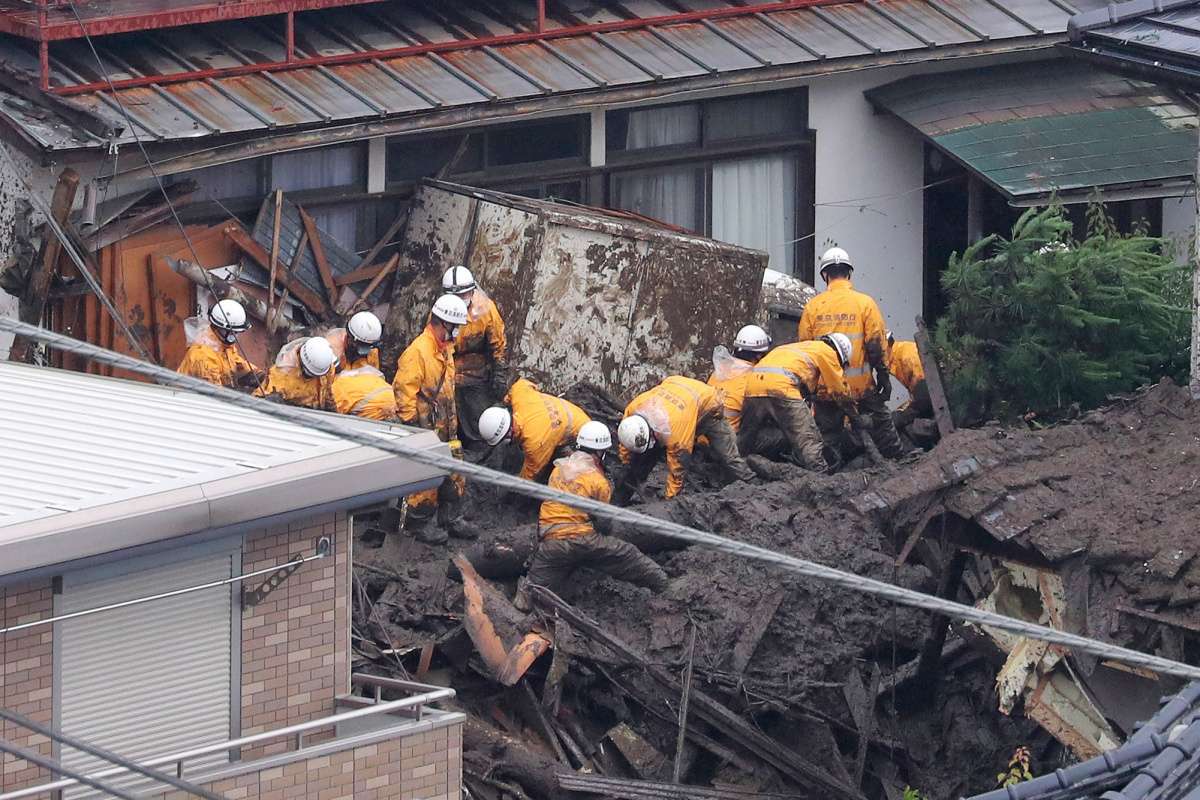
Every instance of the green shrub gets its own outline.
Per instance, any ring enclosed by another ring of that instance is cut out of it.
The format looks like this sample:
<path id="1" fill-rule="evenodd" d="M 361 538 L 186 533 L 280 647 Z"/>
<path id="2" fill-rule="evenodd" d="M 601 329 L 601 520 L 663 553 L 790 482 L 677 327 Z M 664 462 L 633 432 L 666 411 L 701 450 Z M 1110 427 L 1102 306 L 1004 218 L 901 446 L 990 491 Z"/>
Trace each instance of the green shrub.
<path id="1" fill-rule="evenodd" d="M 949 307 L 933 332 L 951 405 L 960 423 L 1010 418 L 1030 412 L 1054 418 L 1075 403 L 1086 410 L 1103 403 L 1108 395 L 1127 391 L 1166 375 L 1178 380 L 1186 376 L 1190 312 L 1190 269 L 1176 265 L 1164 251 L 1163 241 L 1140 232 L 1125 236 L 1117 232 L 1098 202 L 1089 208 L 1087 239 L 1070 242 L 1071 227 L 1059 205 L 1026 211 L 1015 224 L 1010 238 L 991 236 L 953 256 L 941 279 Z"/>

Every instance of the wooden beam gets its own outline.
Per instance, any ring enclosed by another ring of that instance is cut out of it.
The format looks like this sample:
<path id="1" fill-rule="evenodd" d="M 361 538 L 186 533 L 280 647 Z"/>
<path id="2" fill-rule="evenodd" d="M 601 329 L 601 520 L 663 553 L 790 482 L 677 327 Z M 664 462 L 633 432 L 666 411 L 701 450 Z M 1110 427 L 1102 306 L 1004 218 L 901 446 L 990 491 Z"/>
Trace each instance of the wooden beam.
<path id="1" fill-rule="evenodd" d="M 916 316 L 916 331 L 914 337 L 925 374 L 926 382 L 940 435 L 944 438 L 955 431 L 955 426 L 934 353 L 923 318 Z"/>
<path id="2" fill-rule="evenodd" d="M 339 291 L 337 287 L 315 222 L 312 218 L 303 208 L 298 208 L 300 217 L 311 247 L 316 265 L 326 292 L 329 307 L 333 307 L 337 304 Z"/>
<path id="3" fill-rule="evenodd" d="M 398 264 L 400 256 L 399 253 L 395 253 L 383 267 L 377 273 L 360 295 L 356 296 L 349 304 L 347 308 L 338 313 L 347 314 L 355 311 L 363 304 L 365 304 L 370 296 L 378 287 L 387 276 L 392 273 Z"/>
<path id="4" fill-rule="evenodd" d="M 372 279 L 387 262 L 378 262 L 368 266 L 358 268 L 350 272 L 334 276 L 333 280 L 336 286 L 341 287 Z"/>
<path id="5" fill-rule="evenodd" d="M 240 224 L 230 223 L 222 229 L 223 234 L 244 253 L 264 269 L 270 270 L 270 256 L 259 243 L 248 234 Z M 319 317 L 326 318 L 331 316 L 331 310 L 321 297 L 311 290 L 292 275 L 279 275 L 280 282 L 288 288 L 298 301 Z"/>
<path id="6" fill-rule="evenodd" d="M 356 269 L 360 269 L 372 263 L 385 246 L 391 242 L 393 237 L 397 234 L 408 218 L 408 213 L 406 209 L 398 215 L 386 231 L 362 259 Z"/>
<path id="7" fill-rule="evenodd" d="M 44 229 L 42 246 L 19 305 L 18 316 L 20 321 L 35 325 L 40 324 L 63 245 L 47 224 Z M 63 170 L 59 177 L 52 195 L 50 209 L 51 215 L 60 226 L 65 226 L 78 190 L 79 174 L 69 167 Z M 10 350 L 9 360 L 31 363 L 34 350 L 33 342 L 22 337 L 16 337 Z"/>

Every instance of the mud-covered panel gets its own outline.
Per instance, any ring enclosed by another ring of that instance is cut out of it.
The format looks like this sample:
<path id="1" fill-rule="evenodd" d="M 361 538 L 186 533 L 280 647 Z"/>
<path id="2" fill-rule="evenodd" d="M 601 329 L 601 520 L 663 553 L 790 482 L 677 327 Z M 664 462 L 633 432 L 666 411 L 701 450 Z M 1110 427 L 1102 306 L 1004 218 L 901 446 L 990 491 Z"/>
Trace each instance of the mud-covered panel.
<path id="1" fill-rule="evenodd" d="M 767 255 L 751 251 L 732 251 L 692 240 L 685 245 L 651 247 L 643 276 L 636 290 L 636 309 L 628 351 L 630 365 L 624 378 L 626 386 L 641 390 L 671 374 L 682 374 L 704 380 L 711 370 L 711 356 L 714 345 L 730 342 L 743 324 L 758 320 L 760 288 Z"/>
<path id="2" fill-rule="evenodd" d="M 581 381 L 594 382 L 622 397 L 623 373 L 630 348 L 630 323 L 638 272 L 646 258 L 649 245 L 643 241 L 615 238 L 604 233 L 550 224 L 545 229 L 538 260 L 530 286 L 523 339 L 514 361 L 519 370 L 536 378 L 548 391 L 561 392 Z"/>

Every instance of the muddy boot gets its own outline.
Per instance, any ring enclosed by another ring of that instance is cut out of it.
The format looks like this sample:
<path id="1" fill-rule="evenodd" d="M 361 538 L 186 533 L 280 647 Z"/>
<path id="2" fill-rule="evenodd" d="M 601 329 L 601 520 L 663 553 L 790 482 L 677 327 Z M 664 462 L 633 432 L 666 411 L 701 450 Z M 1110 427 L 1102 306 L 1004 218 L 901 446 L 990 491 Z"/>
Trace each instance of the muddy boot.
<path id="1" fill-rule="evenodd" d="M 788 466 L 768 459 L 760 455 L 749 455 L 745 460 L 749 468 L 761 479 L 765 481 L 774 481 L 783 480 L 793 475 L 792 469 Z"/>
<path id="2" fill-rule="evenodd" d="M 480 534 L 479 530 L 462 518 L 461 509 L 458 504 L 441 503 L 438 509 L 438 526 L 446 534 L 457 539 L 472 540 L 478 539 Z"/>
<path id="3" fill-rule="evenodd" d="M 404 526 L 405 530 L 414 536 L 418 541 L 427 544 L 436 545 L 445 544 L 448 540 L 447 532 L 440 527 L 431 526 L 432 516 L 416 513 L 410 508 L 406 516 Z"/>

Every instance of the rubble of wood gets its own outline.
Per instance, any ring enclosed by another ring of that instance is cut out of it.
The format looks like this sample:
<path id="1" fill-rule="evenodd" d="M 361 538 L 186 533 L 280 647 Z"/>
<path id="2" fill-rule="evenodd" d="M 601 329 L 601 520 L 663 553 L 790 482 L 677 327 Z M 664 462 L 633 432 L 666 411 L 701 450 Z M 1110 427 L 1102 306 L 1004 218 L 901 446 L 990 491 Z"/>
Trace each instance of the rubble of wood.
<path id="1" fill-rule="evenodd" d="M 380 550 L 357 549 L 359 590 L 355 614 L 356 667 L 453 685 L 470 720 L 465 781 L 477 797 L 900 797 L 907 784 L 936 799 L 991 789 L 1015 747 L 1030 746 L 1039 774 L 1078 759 L 1068 729 L 1051 730 L 1036 704 L 1054 712 L 1040 674 L 1008 696 L 1009 714 L 1001 712 L 996 683 L 1011 656 L 985 632 L 720 554 L 619 530 L 661 562 L 672 580 L 661 596 L 585 571 L 562 599 L 539 593 L 525 628 L 551 644 L 510 687 L 499 681 L 468 633 L 462 576 L 449 562 L 454 551 L 395 535 Z M 822 476 L 781 465 L 782 481 L 718 488 L 694 484 L 674 502 L 650 500 L 639 507 L 649 513 L 864 575 L 976 603 L 1002 588 L 1001 607 L 1030 602 L 1033 618 L 1052 613 L 1005 575 L 1017 568 L 1060 579 L 1054 622 L 1069 630 L 1194 663 L 1200 652 L 1200 571 L 1185 528 L 1200 517 L 1200 406 L 1182 389 L 1163 383 L 1067 425 L 1040 431 L 994 427 L 956 431 L 916 463 Z M 488 532 L 463 552 L 495 603 L 506 604 L 535 541 L 534 509 L 503 503 L 488 487 L 470 487 L 471 517 Z M 1082 695 L 1069 700 L 1093 707 L 1115 737 L 1122 738 L 1178 683 L 1072 654 L 1065 661 Z M 686 672 L 692 675 L 683 746 L 678 744 Z M 672 788 L 676 767 L 688 792 Z"/>

